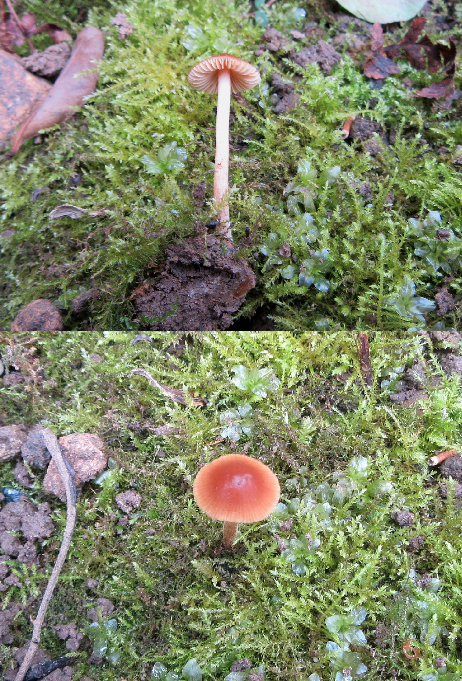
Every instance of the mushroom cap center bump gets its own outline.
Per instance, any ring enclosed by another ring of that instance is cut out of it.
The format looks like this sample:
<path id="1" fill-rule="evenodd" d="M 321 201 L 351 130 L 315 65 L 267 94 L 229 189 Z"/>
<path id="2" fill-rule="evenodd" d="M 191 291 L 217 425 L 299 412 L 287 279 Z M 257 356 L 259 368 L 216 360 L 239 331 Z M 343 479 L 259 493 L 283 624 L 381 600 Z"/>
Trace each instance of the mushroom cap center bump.
<path id="1" fill-rule="evenodd" d="M 231 82 L 231 92 L 236 93 L 244 91 L 252 88 L 259 83 L 260 79 L 259 71 L 252 65 L 245 61 L 231 55 L 225 54 L 210 57 L 200 62 L 192 68 L 188 75 L 188 80 L 190 84 L 194 89 L 212 94 L 218 93 L 218 82 L 219 72 L 225 69 L 229 69 Z"/>
<path id="2" fill-rule="evenodd" d="M 193 493 L 198 506 L 210 517 L 216 520 L 239 523 L 260 521 L 267 517 L 278 503 L 280 492 L 279 482 L 275 474 L 263 463 L 246 455 L 236 454 L 231 454 L 222 456 L 203 467 L 198 473 L 194 482 Z"/>

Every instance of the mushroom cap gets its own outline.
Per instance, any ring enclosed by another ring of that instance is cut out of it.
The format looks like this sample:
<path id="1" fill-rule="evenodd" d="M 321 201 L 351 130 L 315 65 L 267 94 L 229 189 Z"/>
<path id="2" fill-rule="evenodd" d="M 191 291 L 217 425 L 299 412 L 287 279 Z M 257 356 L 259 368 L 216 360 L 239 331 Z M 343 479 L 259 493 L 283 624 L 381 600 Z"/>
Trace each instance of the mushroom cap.
<path id="1" fill-rule="evenodd" d="M 218 93 L 218 79 L 219 71 L 229 68 L 231 81 L 231 89 L 232 93 L 236 93 L 250 89 L 259 83 L 260 79 L 259 71 L 250 63 L 228 54 L 222 54 L 210 57 L 200 62 L 192 68 L 188 75 L 188 80 L 190 84 L 194 89 L 212 94 Z"/>
<path id="2" fill-rule="evenodd" d="M 201 468 L 195 479 L 193 487 L 194 498 L 199 507 L 210 517 L 216 520 L 240 523 L 260 521 L 267 517 L 272 511 L 278 502 L 280 494 L 280 487 L 278 479 L 268 466 L 256 459 L 242 454 L 228 454 L 218 458 Z"/>

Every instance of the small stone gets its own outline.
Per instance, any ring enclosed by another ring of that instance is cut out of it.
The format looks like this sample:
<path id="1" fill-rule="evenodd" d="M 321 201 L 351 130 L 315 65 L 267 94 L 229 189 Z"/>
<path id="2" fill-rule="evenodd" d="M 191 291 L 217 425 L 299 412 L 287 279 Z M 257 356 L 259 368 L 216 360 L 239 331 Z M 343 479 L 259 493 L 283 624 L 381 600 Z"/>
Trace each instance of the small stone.
<path id="1" fill-rule="evenodd" d="M 125 13 L 118 12 L 115 17 L 111 19 L 111 24 L 117 26 L 119 30 L 119 39 L 124 39 L 128 37 L 134 31 L 134 26 L 129 22 Z"/>
<path id="2" fill-rule="evenodd" d="M 11 331 L 17 332 L 22 331 L 34 331 L 38 330 L 49 331 L 61 331 L 63 328 L 63 322 L 58 308 L 49 301 L 44 299 L 38 299 L 30 303 L 19 312 L 11 324 Z"/>
<path id="3" fill-rule="evenodd" d="M 73 313 L 78 314 L 86 311 L 89 307 L 91 303 L 98 299 L 101 295 L 100 290 L 96 288 L 92 288 L 79 294 L 72 300 Z"/>
<path id="4" fill-rule="evenodd" d="M 408 546 L 408 550 L 413 553 L 417 553 L 422 549 L 425 542 L 425 538 L 423 536 L 419 535 L 415 535 L 409 539 Z"/>
<path id="5" fill-rule="evenodd" d="M 403 391 L 396 393 L 390 395 L 390 400 L 395 403 L 406 407 L 410 406 L 421 400 L 429 398 L 427 394 L 424 390 L 418 390 L 410 389 L 412 390 Z"/>
<path id="6" fill-rule="evenodd" d="M 323 72 L 326 74 L 330 73 L 332 68 L 341 58 L 340 54 L 336 52 L 333 46 L 320 39 L 317 45 L 305 48 L 300 52 L 292 54 L 292 60 L 300 66 L 304 67 L 311 63 L 319 63 Z"/>
<path id="7" fill-rule="evenodd" d="M 391 517 L 395 522 L 395 523 L 401 527 L 409 527 L 413 525 L 415 517 L 415 514 L 406 510 L 396 511 L 391 513 Z"/>
<path id="8" fill-rule="evenodd" d="M 371 186 L 369 182 L 363 182 L 365 183 L 361 184 L 357 191 L 363 198 L 368 198 L 372 195 L 372 191 Z"/>
<path id="9" fill-rule="evenodd" d="M 23 487 L 28 488 L 32 486 L 32 481 L 26 468 L 22 461 L 18 461 L 15 466 L 13 473 L 14 479 Z"/>
<path id="10" fill-rule="evenodd" d="M 142 499 L 141 495 L 136 492 L 132 491 L 129 491 L 117 494 L 115 498 L 117 505 L 124 513 L 130 513 L 136 508 L 140 505 Z"/>
<path id="11" fill-rule="evenodd" d="M 457 355 L 453 354 L 448 354 L 445 356 L 441 357 L 440 362 L 442 367 L 446 374 L 450 375 L 453 374 L 458 374 L 462 377 L 462 356 Z"/>
<path id="12" fill-rule="evenodd" d="M 381 147 L 377 140 L 373 138 L 368 141 L 367 142 L 365 146 L 366 151 L 372 156 L 376 156 L 381 150 Z"/>
<path id="13" fill-rule="evenodd" d="M 438 316 L 442 316 L 453 310 L 455 307 L 455 301 L 453 297 L 449 292 L 447 287 L 445 285 L 435 296 L 435 301 L 438 307 L 437 312 Z"/>
<path id="14" fill-rule="evenodd" d="M 0 462 L 4 462 L 12 460 L 21 452 L 21 448 L 27 437 L 26 432 L 22 426 L 16 425 L 0 427 Z"/>
<path id="15" fill-rule="evenodd" d="M 34 466 L 38 468 L 43 469 L 47 466 L 51 458 L 51 456 L 44 442 L 42 434 L 42 428 L 39 426 L 34 426 L 27 434 L 27 438 L 21 448 L 21 453 L 23 460 L 27 462 L 30 466 Z"/>
<path id="16" fill-rule="evenodd" d="M 380 125 L 374 121 L 359 115 L 354 118 L 350 132 L 350 138 L 361 141 L 371 140 L 376 132 L 382 136 L 383 131 Z"/>
<path id="17" fill-rule="evenodd" d="M 58 441 L 68 462 L 74 471 L 74 484 L 77 489 L 81 489 L 84 483 L 95 478 L 105 469 L 107 462 L 107 456 L 103 451 L 104 444 L 97 435 L 86 433 L 75 433 L 66 436 L 60 437 Z M 54 494 L 64 502 L 66 498 L 65 489 L 56 465 L 52 459 L 49 465 L 43 483 L 44 489 L 48 492 Z"/>
<path id="18" fill-rule="evenodd" d="M 70 55 L 70 47 L 67 42 L 63 41 L 50 46 L 42 52 L 35 53 L 23 58 L 22 59 L 23 66 L 29 71 L 39 76 L 51 78 L 57 75 L 65 65 Z"/>
<path id="19" fill-rule="evenodd" d="M 114 606 L 112 602 L 108 599 L 104 598 L 99 598 L 97 601 L 97 607 L 89 610 L 88 615 L 89 619 L 93 622 L 98 622 L 100 617 L 107 617 L 112 614 L 114 610 Z"/>
<path id="20" fill-rule="evenodd" d="M 407 383 L 411 383 L 412 387 L 420 390 L 423 389 L 427 381 L 424 367 L 421 362 L 417 361 L 414 365 L 405 372 L 405 376 Z"/>
<path id="21" fill-rule="evenodd" d="M 101 363 L 105 362 L 105 358 L 95 353 L 91 353 L 90 355 L 90 359 L 92 362 L 93 363 L 98 364 L 96 363 Z"/>
<path id="22" fill-rule="evenodd" d="M 247 658 L 245 658 L 240 660 L 236 661 L 231 665 L 230 670 L 233 672 L 244 671 L 242 670 L 248 669 L 252 667 L 252 662 Z"/>
<path id="23" fill-rule="evenodd" d="M 94 579 L 91 578 L 87 580 L 87 586 L 88 588 L 93 590 L 93 589 L 97 588 L 98 584 L 98 581 Z"/>
<path id="24" fill-rule="evenodd" d="M 22 383 L 25 382 L 25 376 L 20 372 L 16 371 L 12 371 L 4 376 L 3 381 L 3 385 L 6 387 L 13 387 Z"/>
<path id="25" fill-rule="evenodd" d="M 462 483 L 462 456 L 458 454 L 445 460 L 440 466 L 440 470 L 441 474 L 447 477 L 451 477 L 456 480 L 460 483 Z"/>
<path id="26" fill-rule="evenodd" d="M 16 537 L 12 535 L 7 532 L 2 532 L 0 535 L 0 547 L 2 551 L 7 555 L 13 557 L 17 557 L 22 549 L 22 544 L 20 540 Z"/>

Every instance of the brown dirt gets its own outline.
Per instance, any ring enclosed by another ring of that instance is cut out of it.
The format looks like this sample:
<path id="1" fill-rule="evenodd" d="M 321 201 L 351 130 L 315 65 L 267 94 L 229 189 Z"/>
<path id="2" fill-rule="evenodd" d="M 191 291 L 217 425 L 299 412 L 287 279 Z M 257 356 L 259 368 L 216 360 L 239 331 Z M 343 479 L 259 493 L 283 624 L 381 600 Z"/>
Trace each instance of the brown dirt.
<path id="1" fill-rule="evenodd" d="M 65 65 L 70 55 L 71 49 L 67 42 L 62 42 L 52 45 L 42 52 L 34 53 L 22 59 L 23 66 L 29 71 L 41 77 L 53 78 L 60 72 Z"/>
<path id="2" fill-rule="evenodd" d="M 449 292 L 447 286 L 444 286 L 435 296 L 435 301 L 438 307 L 437 314 L 441 316 L 446 314 L 455 308 L 455 301 L 453 297 Z"/>
<path id="3" fill-rule="evenodd" d="M 11 324 L 11 331 L 17 332 L 20 331 L 34 331 L 38 330 L 51 331 L 59 331 L 63 329 L 63 322 L 59 310 L 49 301 L 45 299 L 38 299 L 30 303 L 18 313 L 16 317 Z"/>
<path id="4" fill-rule="evenodd" d="M 246 293 L 255 286 L 255 276 L 247 262 L 243 259 L 237 257 L 233 243 L 212 235 L 201 235 L 170 246 L 167 250 L 167 259 L 163 272 L 154 279 L 143 284 L 135 290 L 131 297 L 135 305 L 138 318 L 147 318 L 146 327 L 153 330 L 211 330 L 228 328 L 232 322 L 232 313 L 237 311 L 244 301 Z"/>
<path id="5" fill-rule="evenodd" d="M 318 63 L 325 74 L 329 74 L 332 68 L 341 58 L 341 57 L 331 45 L 320 39 L 317 45 L 306 48 L 299 52 L 293 54 L 292 59 L 297 65 L 304 67 L 311 63 Z"/>
<path id="6" fill-rule="evenodd" d="M 457 483 L 462 483 L 462 456 L 458 454 L 445 460 L 440 467 L 440 471 L 444 476 L 451 477 L 459 482 Z"/>
<path id="7" fill-rule="evenodd" d="M 115 500 L 118 507 L 125 513 L 130 513 L 136 508 L 140 505 L 142 498 L 140 494 L 134 491 L 130 490 L 130 491 L 120 493 L 116 495 Z"/>

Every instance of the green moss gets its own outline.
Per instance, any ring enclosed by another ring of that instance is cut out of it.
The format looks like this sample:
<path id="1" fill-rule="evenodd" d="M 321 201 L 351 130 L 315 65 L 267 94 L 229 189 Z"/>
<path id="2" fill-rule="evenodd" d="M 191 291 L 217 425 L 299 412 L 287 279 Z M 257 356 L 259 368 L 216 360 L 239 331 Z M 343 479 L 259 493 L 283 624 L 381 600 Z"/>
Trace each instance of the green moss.
<path id="1" fill-rule="evenodd" d="M 449 108 L 410 96 L 403 80 L 411 77 L 416 89 L 428 85 L 435 77 L 400 60 L 401 73 L 385 80 L 382 89 L 373 89 L 361 72 L 362 52 L 354 62 L 345 43 L 341 61 L 325 76 L 315 64 L 303 69 L 286 57 L 277 58 L 267 51 L 256 57 L 263 29 L 253 22 L 246 2 L 188 2 L 135 0 L 126 6 L 101 2 L 91 9 L 86 20 L 105 31 L 106 48 L 98 89 L 80 114 L 47 135 L 39 148 L 30 139 L 15 158 L 1 163 L 2 229 L 15 229 L 15 235 L 1 239 L 3 267 L 0 294 L 3 324 L 7 325 L 23 305 L 41 296 L 56 302 L 64 310 L 66 329 L 136 328 L 129 294 L 163 260 L 166 245 L 192 233 L 195 221 L 208 221 L 211 207 L 196 208 L 191 195 L 196 184 L 205 180 L 209 198 L 213 180 L 214 98 L 191 91 L 186 78 L 192 64 L 217 51 L 228 51 L 257 64 L 263 77 L 261 86 L 245 94 L 251 110 L 233 101 L 231 172 L 231 210 L 238 242 L 250 228 L 254 246 L 242 249 L 259 276 L 257 285 L 240 314 L 249 315 L 263 305 L 268 305 L 277 328 L 304 329 L 346 327 L 396 328 L 413 326 L 418 319 L 387 307 L 387 301 L 398 297 L 407 279 L 416 285 L 416 296 L 432 300 L 442 274 L 416 255 L 417 237 L 409 233 L 409 217 L 424 219 L 430 211 L 440 211 L 443 224 L 461 238 L 460 166 L 451 162 L 461 138 L 458 103 Z M 294 224 L 284 191 L 297 174 L 297 165 L 306 158 L 322 180 L 322 171 L 339 165 L 341 174 L 326 194 L 321 184 L 312 212 L 319 235 L 311 244 L 294 235 Z M 340 140 L 339 128 L 348 116 L 360 114 L 376 121 L 388 134 L 398 134 L 373 157 L 361 143 L 347 144 Z M 174 141 L 188 153 L 184 169 L 159 176 L 150 175 L 142 159 Z M 75 35 L 82 25 L 75 22 L 84 5 L 74 2 L 60 19 L 60 5 L 28 0 L 23 9 L 35 12 L 38 21 L 56 21 Z M 298 267 L 309 259 L 309 250 L 328 249 L 329 290 L 299 282 Z M 288 80 L 296 76 L 299 106 L 284 114 L 274 115 L 270 85 L 272 72 Z M 49 211 L 63 202 L 106 211 L 106 217 L 49 221 Z M 280 245 L 286 243 L 299 264 L 293 267 L 290 259 L 268 267 L 258 250 L 273 232 Z M 290 36 L 292 2 L 269 7 L 270 23 L 291 40 L 294 51 L 301 48 Z M 102 293 L 82 319 L 72 313 L 72 299 L 82 291 L 97 286 Z M 122 42 L 110 20 L 120 8 L 135 28 L 130 37 Z M 460 296 L 460 259 L 450 263 L 451 293 Z M 307 3 L 307 21 L 323 16 L 317 3 Z M 457 325 L 460 315 L 458 306 L 445 319 L 446 325 Z M 362 199 L 357 190 L 365 181 L 371 185 L 371 195 Z M 337 26 L 324 23 L 327 38 L 336 36 Z M 50 188 L 31 202 L 32 191 L 43 186 Z M 430 24 L 432 39 L 444 37 Z M 82 183 L 76 187 L 70 179 L 79 173 Z M 444 145 L 450 153 L 442 158 L 437 149 Z M 400 28 L 389 40 L 402 38 Z M 288 264 L 296 272 L 288 279 Z"/>
<path id="2" fill-rule="evenodd" d="M 108 655 L 119 654 L 119 660 L 105 659 L 97 674 L 101 680 L 147 677 L 156 661 L 178 675 L 189 659 L 196 658 L 206 679 L 223 680 L 234 661 L 246 658 L 265 669 L 265 679 L 308 679 L 312 673 L 330 681 L 343 659 L 367 665 L 364 681 L 380 678 L 419 679 L 436 672 L 436 657 L 445 656 L 448 671 L 460 676 L 461 578 L 460 506 L 455 502 L 451 484 L 448 501 L 440 497 L 435 473 L 430 473 L 425 460 L 435 452 L 457 446 L 462 418 L 459 382 L 440 371 L 439 350 L 427 338 L 407 331 L 399 335 L 369 334 L 374 384 L 364 385 L 355 339 L 350 333 L 216 333 L 194 334 L 152 333 L 148 342 L 126 332 L 31 334 L 3 339 L 2 358 L 44 371 L 36 382 L 0 389 L 0 412 L 4 421 L 48 424 L 58 436 L 79 431 L 99 433 L 113 461 L 110 475 L 100 484 L 89 482 L 79 500 L 76 533 L 46 621 L 50 625 L 72 621 L 89 636 L 89 611 L 100 597 L 112 599 L 116 609 L 109 618 L 99 618 L 103 633 L 110 617 L 117 620 L 117 630 L 107 635 Z M 222 525 L 207 518 L 194 503 L 190 486 L 199 467 L 222 453 L 244 450 L 268 463 L 280 478 L 283 504 L 266 522 L 240 526 L 237 552 L 220 551 Z M 407 408 L 394 405 L 388 395 L 417 358 L 424 362 L 430 381 L 427 399 Z M 221 435 L 224 425 L 219 415 L 250 402 L 252 430 L 233 442 Z M 178 404 L 130 370 L 143 367 L 161 383 L 208 400 L 203 408 Z M 345 647 L 352 617 L 362 608 L 368 615 L 358 625 L 368 646 L 350 644 L 345 659 L 325 647 L 330 640 Z M 12 587 L 7 597 L 13 601 L 38 596 L 45 578 L 19 572 L 24 587 Z M 65 509 L 51 498 L 57 532 L 44 543 L 50 568 L 65 521 Z M 116 504 L 116 494 L 129 490 L 139 492 L 142 504 L 126 516 Z M 391 512 L 405 508 L 416 515 L 413 527 L 398 527 L 391 519 Z M 63 644 L 49 629 L 43 642 L 51 654 L 62 655 Z M 410 662 L 403 656 L 402 647 L 409 638 L 423 656 Z M 15 643 L 21 645 L 30 625 L 24 618 L 15 624 Z M 92 675 L 85 649 L 77 657 L 76 667 L 81 675 Z M 35 503 L 46 500 L 39 477 L 28 494 Z M 16 486 L 9 463 L 1 469 L 1 485 Z M 408 540 L 418 534 L 425 538 L 420 552 L 408 551 Z M 427 573 L 442 585 L 419 586 L 418 579 Z M 89 578 L 97 580 L 96 589 L 86 585 Z M 347 623 L 337 631 L 335 622 Z"/>

